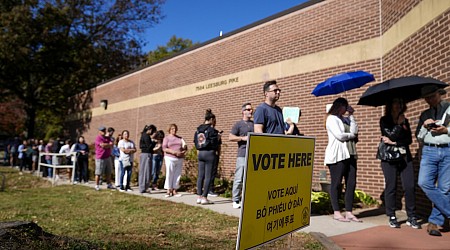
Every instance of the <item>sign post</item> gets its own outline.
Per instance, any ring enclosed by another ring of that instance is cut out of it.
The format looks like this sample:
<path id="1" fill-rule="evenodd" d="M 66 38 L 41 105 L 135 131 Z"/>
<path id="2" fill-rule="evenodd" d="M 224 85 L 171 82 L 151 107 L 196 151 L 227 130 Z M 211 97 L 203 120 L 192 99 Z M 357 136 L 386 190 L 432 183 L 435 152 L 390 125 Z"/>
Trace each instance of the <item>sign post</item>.
<path id="1" fill-rule="evenodd" d="M 262 245 L 291 233 L 309 225 L 310 219 L 311 188 L 315 142 L 315 138 L 307 137 L 249 133 L 246 158 L 246 167 L 244 171 L 243 196 L 236 249 L 247 249 Z"/>

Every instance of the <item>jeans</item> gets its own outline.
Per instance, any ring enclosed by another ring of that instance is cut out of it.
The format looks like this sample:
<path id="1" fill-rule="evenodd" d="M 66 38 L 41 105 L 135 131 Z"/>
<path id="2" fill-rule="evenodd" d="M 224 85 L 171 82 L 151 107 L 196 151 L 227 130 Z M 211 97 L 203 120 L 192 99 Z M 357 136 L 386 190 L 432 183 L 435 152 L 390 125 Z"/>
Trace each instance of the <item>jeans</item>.
<path id="1" fill-rule="evenodd" d="M 390 217 L 395 216 L 396 204 L 397 178 L 399 173 L 401 178 L 403 189 L 405 192 L 405 196 L 406 210 L 408 217 L 415 217 L 415 183 L 414 170 L 412 161 L 406 162 L 404 160 L 399 162 L 392 162 L 382 161 L 381 164 L 385 180 L 385 201 L 386 215 Z"/>
<path id="2" fill-rule="evenodd" d="M 450 218 L 450 196 L 449 192 L 450 188 L 450 147 L 441 148 L 426 146 L 424 146 L 422 150 L 422 158 L 420 163 L 420 167 L 418 184 L 430 200 L 434 205 L 428 220 L 430 222 L 437 225 L 443 225 L 445 218 Z"/>
<path id="3" fill-rule="evenodd" d="M 162 159 L 163 161 L 162 155 L 157 154 L 153 154 L 152 165 L 152 184 L 157 184 L 157 181 L 159 177 L 159 174 L 161 170 L 162 164 Z"/>
<path id="4" fill-rule="evenodd" d="M 53 168 L 51 167 L 47 167 L 47 177 L 52 178 L 53 176 Z M 46 159 L 46 163 L 50 165 L 52 165 L 52 159 Z"/>
<path id="5" fill-rule="evenodd" d="M 121 174 L 120 181 L 120 187 L 122 190 L 125 189 L 130 189 L 130 180 L 132 172 L 133 163 L 131 161 L 131 165 L 127 167 L 123 167 L 123 165 L 122 161 L 119 161 L 120 170 Z M 125 173 L 127 174 L 126 181 L 126 185 L 124 188 L 123 182 L 124 184 L 124 179 Z"/>
<path id="6" fill-rule="evenodd" d="M 245 166 L 245 157 L 237 157 L 236 164 L 235 176 L 233 184 L 232 193 L 232 201 L 239 203 L 241 199 L 242 188 L 243 182 L 243 174 Z"/>

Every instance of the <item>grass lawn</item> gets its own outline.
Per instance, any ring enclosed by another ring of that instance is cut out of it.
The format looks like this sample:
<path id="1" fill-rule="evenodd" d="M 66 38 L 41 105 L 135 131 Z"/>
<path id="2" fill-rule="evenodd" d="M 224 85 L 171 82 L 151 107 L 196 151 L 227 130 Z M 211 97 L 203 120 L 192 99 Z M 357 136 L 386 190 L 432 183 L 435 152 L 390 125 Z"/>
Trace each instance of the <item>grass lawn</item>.
<path id="1" fill-rule="evenodd" d="M 52 187 L 50 182 L 28 174 L 21 175 L 17 170 L 7 167 L 0 167 L 0 174 L 6 175 L 5 191 L 0 192 L 0 221 L 33 221 L 47 232 L 57 235 L 65 236 L 94 243 L 101 249 L 235 249 L 239 221 L 238 218 L 220 214 L 205 209 L 167 201 L 142 197 L 105 189 L 98 192 L 93 189 L 80 185 L 64 185 Z M 309 234 L 295 234 L 295 245 L 292 249 L 324 249 Z M 286 247 L 286 240 L 282 240 L 265 247 L 282 249 Z"/>

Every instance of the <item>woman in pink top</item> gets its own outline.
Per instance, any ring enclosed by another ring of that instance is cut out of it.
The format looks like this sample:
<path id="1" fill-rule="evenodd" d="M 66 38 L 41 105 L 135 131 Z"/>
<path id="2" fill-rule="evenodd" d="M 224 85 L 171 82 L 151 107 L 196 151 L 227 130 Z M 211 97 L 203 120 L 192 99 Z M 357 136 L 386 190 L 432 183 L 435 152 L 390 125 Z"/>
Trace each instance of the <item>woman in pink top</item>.
<path id="1" fill-rule="evenodd" d="M 169 197 L 174 196 L 178 197 L 182 195 L 175 192 L 179 187 L 179 183 L 182 171 L 182 167 L 186 151 L 187 151 L 187 146 L 184 140 L 180 136 L 176 135 L 178 129 L 176 124 L 169 124 L 168 135 L 164 138 L 162 147 L 165 154 L 164 158 L 166 167 L 166 176 L 164 188 L 167 189 L 167 193 L 164 197 Z"/>

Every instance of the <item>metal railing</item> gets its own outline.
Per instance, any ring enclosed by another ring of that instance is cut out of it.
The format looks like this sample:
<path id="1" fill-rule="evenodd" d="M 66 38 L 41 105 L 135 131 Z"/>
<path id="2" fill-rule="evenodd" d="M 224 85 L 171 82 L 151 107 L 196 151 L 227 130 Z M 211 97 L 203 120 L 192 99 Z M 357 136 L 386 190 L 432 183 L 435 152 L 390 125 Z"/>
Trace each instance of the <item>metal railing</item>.
<path id="1" fill-rule="evenodd" d="M 68 169 L 66 168 L 72 169 L 71 183 L 72 181 L 72 184 L 75 178 L 76 164 L 77 157 L 76 156 L 76 152 L 68 153 L 44 153 L 40 152 L 39 155 L 39 161 L 37 174 L 39 175 L 41 166 L 50 167 L 53 169 L 52 182 L 52 187 L 56 182 L 56 169 L 64 169 L 62 168 Z M 70 157 L 75 160 L 73 160 L 71 165 L 63 165 L 57 164 L 55 163 L 59 163 L 59 157 L 64 157 L 62 158 Z M 43 156 L 52 156 L 52 164 L 49 164 L 41 161 L 42 157 Z"/>

